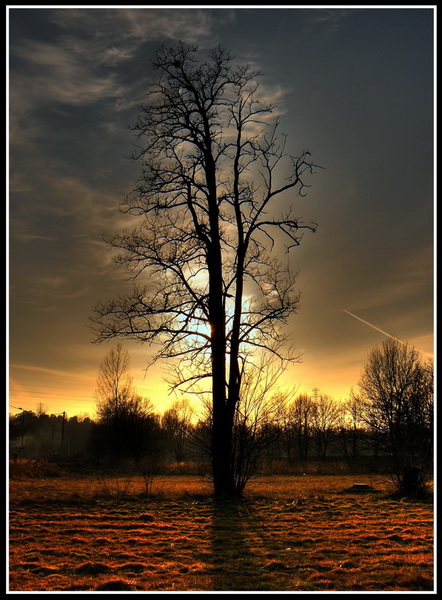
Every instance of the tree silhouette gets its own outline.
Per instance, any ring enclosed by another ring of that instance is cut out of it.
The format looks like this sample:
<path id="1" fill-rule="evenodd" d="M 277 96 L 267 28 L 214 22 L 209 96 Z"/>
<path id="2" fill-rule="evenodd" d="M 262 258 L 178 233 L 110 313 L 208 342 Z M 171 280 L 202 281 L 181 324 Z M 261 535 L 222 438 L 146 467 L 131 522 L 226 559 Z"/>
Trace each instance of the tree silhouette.
<path id="1" fill-rule="evenodd" d="M 431 362 L 425 362 L 416 349 L 395 339 L 388 339 L 379 347 L 374 348 L 370 353 L 359 384 L 360 393 L 357 399 L 362 419 L 369 424 L 372 430 L 382 436 L 384 448 L 392 457 L 393 475 L 398 491 L 410 496 L 417 495 L 425 491 L 425 479 L 431 471 L 433 447 L 433 367 Z"/>
<path id="2" fill-rule="evenodd" d="M 127 268 L 135 283 L 133 293 L 96 306 L 94 319 L 98 342 L 118 336 L 159 344 L 155 359 L 178 359 L 173 385 L 189 391 L 193 385 L 209 380 L 213 407 L 212 456 L 214 490 L 216 495 L 235 495 L 232 441 L 234 418 L 245 366 L 253 362 L 253 350 L 264 348 L 287 359 L 294 358 L 289 351 L 281 353 L 286 336 L 282 327 L 299 306 L 299 295 L 294 288 L 296 276 L 277 256 L 284 245 L 287 251 L 300 244 L 304 230 L 315 231 L 316 226 L 294 217 L 287 194 L 296 189 L 301 195 L 306 186 L 304 176 L 315 171 L 308 150 L 293 158 L 285 152 L 285 136 L 278 135 L 278 120 L 271 120 L 275 107 L 259 98 L 258 73 L 249 66 L 235 65 L 227 51 L 218 47 L 210 52 L 207 59 L 199 61 L 196 47 L 180 43 L 170 48 L 163 47 L 157 52 L 154 66 L 158 74 L 140 111 L 140 116 L 133 128 L 138 140 L 135 158 L 142 162 L 142 176 L 121 209 L 139 219 L 137 228 L 114 236 L 109 242 L 119 253 L 115 261 Z M 277 218 L 273 207 L 279 196 L 289 208 Z M 145 286 L 140 282 L 146 274 Z"/>
<path id="3" fill-rule="evenodd" d="M 123 348 L 120 343 L 116 347 L 111 349 L 100 364 L 98 374 L 95 395 L 97 402 L 97 415 L 102 420 L 108 421 L 117 420 L 120 413 L 124 408 L 125 402 L 134 395 L 133 382 L 129 369 L 130 359 L 129 353 Z"/>
<path id="4" fill-rule="evenodd" d="M 244 371 L 241 384 L 240 397 L 235 410 L 233 433 L 233 446 L 234 460 L 233 464 L 235 491 L 237 495 L 241 496 L 249 479 L 256 471 L 260 458 L 269 447 L 274 439 L 274 429 L 283 394 L 278 393 L 278 382 L 283 372 L 283 367 L 280 362 L 276 362 L 273 356 L 262 354 L 258 364 L 258 368 L 249 368 Z"/>
<path id="5" fill-rule="evenodd" d="M 341 407 L 334 399 L 327 395 L 321 394 L 313 398 L 312 423 L 312 431 L 316 444 L 318 456 L 321 460 L 326 460 L 328 448 L 332 437 L 336 430 L 342 411 Z"/>
<path id="6" fill-rule="evenodd" d="M 158 444 L 159 430 L 159 421 L 153 412 L 153 404 L 147 399 L 140 397 L 133 388 L 132 379 L 129 369 L 130 360 L 129 353 L 119 344 L 111 350 L 100 364 L 97 382 L 96 394 L 97 404 L 96 442 L 100 445 L 102 452 L 114 458 L 129 457 L 137 461 L 156 450 Z"/>
<path id="7" fill-rule="evenodd" d="M 187 399 L 183 399 L 174 402 L 170 408 L 164 412 L 161 421 L 162 428 L 169 440 L 177 463 L 184 461 L 185 447 L 186 443 L 190 435 L 192 424 L 193 409 Z"/>
<path id="8" fill-rule="evenodd" d="M 289 461 L 292 457 L 290 452 L 292 445 L 296 445 L 298 458 L 305 463 L 308 459 L 310 444 L 313 428 L 313 417 L 315 405 L 312 399 L 306 394 L 299 394 L 286 408 L 282 415 L 281 424 Z"/>

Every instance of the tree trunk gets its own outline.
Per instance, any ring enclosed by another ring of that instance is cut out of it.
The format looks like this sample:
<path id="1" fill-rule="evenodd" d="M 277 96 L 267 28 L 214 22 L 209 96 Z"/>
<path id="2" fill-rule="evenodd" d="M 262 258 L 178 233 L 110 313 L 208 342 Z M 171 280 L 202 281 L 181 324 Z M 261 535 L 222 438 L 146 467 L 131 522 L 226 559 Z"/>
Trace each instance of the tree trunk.
<path id="1" fill-rule="evenodd" d="M 213 404 L 212 447 L 212 461 L 214 492 L 217 497 L 234 495 L 234 481 L 232 465 L 232 448 L 233 420 L 229 416 L 229 411 L 227 407 L 226 396 L 225 341 L 223 345 L 222 335 L 218 340 L 212 333 L 212 400 Z"/>
<path id="2" fill-rule="evenodd" d="M 205 165 L 207 186 L 209 193 L 209 219 L 211 239 L 207 252 L 207 263 L 209 275 L 209 319 L 211 330 L 212 397 L 213 416 L 212 433 L 212 464 L 214 491 L 216 497 L 233 496 L 235 492 L 234 478 L 232 466 L 232 450 L 233 420 L 227 407 L 226 380 L 226 367 L 227 349 L 225 329 L 226 325 L 224 299 L 221 242 L 219 227 L 219 213 L 216 188 L 216 168 L 210 149 L 210 137 L 208 136 L 207 144 L 208 150 L 205 157 Z"/>
<path id="3" fill-rule="evenodd" d="M 236 494 L 234 476 L 232 465 L 232 445 L 233 421 L 231 424 L 226 408 L 219 410 L 214 410 L 213 414 L 212 447 L 212 462 L 214 493 L 217 498 L 227 497 L 234 497 Z"/>

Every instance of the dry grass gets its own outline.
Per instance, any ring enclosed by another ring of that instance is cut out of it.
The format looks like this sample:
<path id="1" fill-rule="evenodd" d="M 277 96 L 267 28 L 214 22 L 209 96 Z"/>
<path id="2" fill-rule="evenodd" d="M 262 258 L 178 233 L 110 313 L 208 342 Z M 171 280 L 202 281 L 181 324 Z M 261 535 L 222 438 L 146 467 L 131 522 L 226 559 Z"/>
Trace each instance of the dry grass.
<path id="1" fill-rule="evenodd" d="M 251 481 L 244 501 L 219 504 L 213 500 L 209 482 L 190 476 L 171 476 L 155 479 L 152 498 L 143 495 L 143 482 L 139 477 L 130 481 L 113 478 L 54 479 L 10 481 L 10 591 L 98 591 L 102 590 L 165 591 L 433 591 L 433 506 L 429 503 L 396 500 L 388 496 L 383 482 L 350 476 L 300 477 L 281 476 L 261 477 Z M 355 482 L 373 484 L 381 493 L 353 495 L 341 492 Z"/>

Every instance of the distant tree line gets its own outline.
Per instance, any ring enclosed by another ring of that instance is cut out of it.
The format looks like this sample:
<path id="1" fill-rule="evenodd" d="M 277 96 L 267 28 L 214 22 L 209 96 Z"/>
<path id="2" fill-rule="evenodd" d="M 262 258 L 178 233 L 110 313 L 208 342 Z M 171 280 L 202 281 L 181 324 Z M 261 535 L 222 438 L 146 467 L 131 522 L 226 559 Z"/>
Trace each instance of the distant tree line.
<path id="1" fill-rule="evenodd" d="M 91 459 L 117 463 L 121 459 L 139 459 L 154 453 L 160 462 L 166 464 L 204 461 L 210 450 L 209 438 L 210 434 L 209 417 L 194 420 L 194 412 L 188 399 L 177 401 L 162 414 L 154 412 L 152 405 L 137 399 L 127 404 L 115 418 L 109 419 L 57 415 L 28 411 L 10 416 L 9 427 L 10 458 Z M 236 420 L 237 449 L 247 455 L 249 460 L 257 459 L 254 472 L 260 467 L 278 461 L 292 467 L 313 462 L 344 461 L 351 469 L 364 465 L 374 469 L 379 465 L 378 458 L 387 454 L 388 433 L 380 431 L 378 426 L 370 426 L 364 421 L 363 408 L 358 398 L 353 397 L 344 403 L 338 402 L 329 396 L 318 394 L 311 396 L 300 394 L 291 399 L 281 394 L 273 398 L 272 414 L 256 415 L 248 421 L 244 414 Z M 428 422 L 425 427 L 427 437 L 432 436 L 432 424 Z"/>
<path id="2" fill-rule="evenodd" d="M 194 421 L 194 412 L 188 400 L 177 401 L 162 414 L 155 413 L 150 403 L 138 398 L 126 402 L 118 414 L 104 417 L 72 417 L 28 411 L 10 416 L 9 431 L 10 457 L 41 458 L 73 458 L 91 457 L 117 460 L 128 458 L 138 459 L 155 451 L 161 458 L 162 462 L 179 463 L 204 457 L 206 443 L 208 452 L 209 417 Z M 336 456 L 346 457 L 353 464 L 360 455 L 367 455 L 369 432 L 361 427 L 349 429 L 346 409 L 327 396 L 312 398 L 306 395 L 298 395 L 291 402 L 282 396 L 275 398 L 272 419 L 267 420 L 268 415 L 259 415 L 260 423 L 248 423 L 246 417 L 238 418 L 236 426 L 238 438 L 254 438 L 255 444 L 260 436 L 262 449 L 259 454 L 262 461 L 283 460 L 290 464 L 318 459 L 324 461 Z M 325 409 L 335 409 L 329 414 L 325 414 Z"/>
<path id="3" fill-rule="evenodd" d="M 431 363 L 423 362 L 414 349 L 390 339 L 383 346 L 372 351 L 359 384 L 358 392 L 352 392 L 346 402 L 339 402 L 315 388 L 312 395 L 274 392 L 274 375 L 268 367 L 261 370 L 266 376 L 248 380 L 236 413 L 234 431 L 234 450 L 237 454 L 235 484 L 241 494 L 249 478 L 261 469 L 268 470 L 306 471 L 313 465 L 327 465 L 330 472 L 338 461 L 350 471 L 367 470 L 388 472 L 392 474 L 400 491 L 406 494 L 417 493 L 431 473 L 433 461 L 433 373 Z M 144 473 L 155 468 L 178 465 L 182 468 L 198 465 L 210 472 L 211 418 L 210 401 L 203 405 L 204 410 L 198 414 L 189 400 L 176 401 L 162 414 L 156 413 L 151 401 L 141 398 L 134 389 L 128 370 L 128 355 L 119 344 L 106 358 L 100 366 L 96 396 L 98 413 L 95 418 L 48 414 L 40 409 L 37 413 L 27 411 L 10 417 L 10 458 L 44 458 L 115 467 L 123 460 L 129 460 Z"/>

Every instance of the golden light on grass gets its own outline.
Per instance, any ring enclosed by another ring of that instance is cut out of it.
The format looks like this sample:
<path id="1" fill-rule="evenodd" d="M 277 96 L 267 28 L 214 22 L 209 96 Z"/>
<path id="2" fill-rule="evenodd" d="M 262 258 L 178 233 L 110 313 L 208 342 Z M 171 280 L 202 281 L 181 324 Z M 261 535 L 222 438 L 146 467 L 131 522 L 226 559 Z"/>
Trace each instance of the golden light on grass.
<path id="1" fill-rule="evenodd" d="M 388 495 L 384 480 L 365 479 L 381 493 L 357 495 L 343 493 L 354 481 L 354 476 L 338 476 L 264 476 L 253 479 L 244 500 L 221 505 L 212 499 L 210 483 L 195 476 L 163 476 L 155 479 L 152 497 L 144 497 L 142 480 L 135 478 L 122 498 L 116 493 L 122 484 L 109 475 L 106 487 L 95 478 L 12 480 L 10 491 L 10 591 L 95 591 L 116 589 L 138 591 L 319 591 L 323 590 L 366 591 L 431 590 L 433 585 L 433 508 L 431 503 L 397 501 Z"/>

